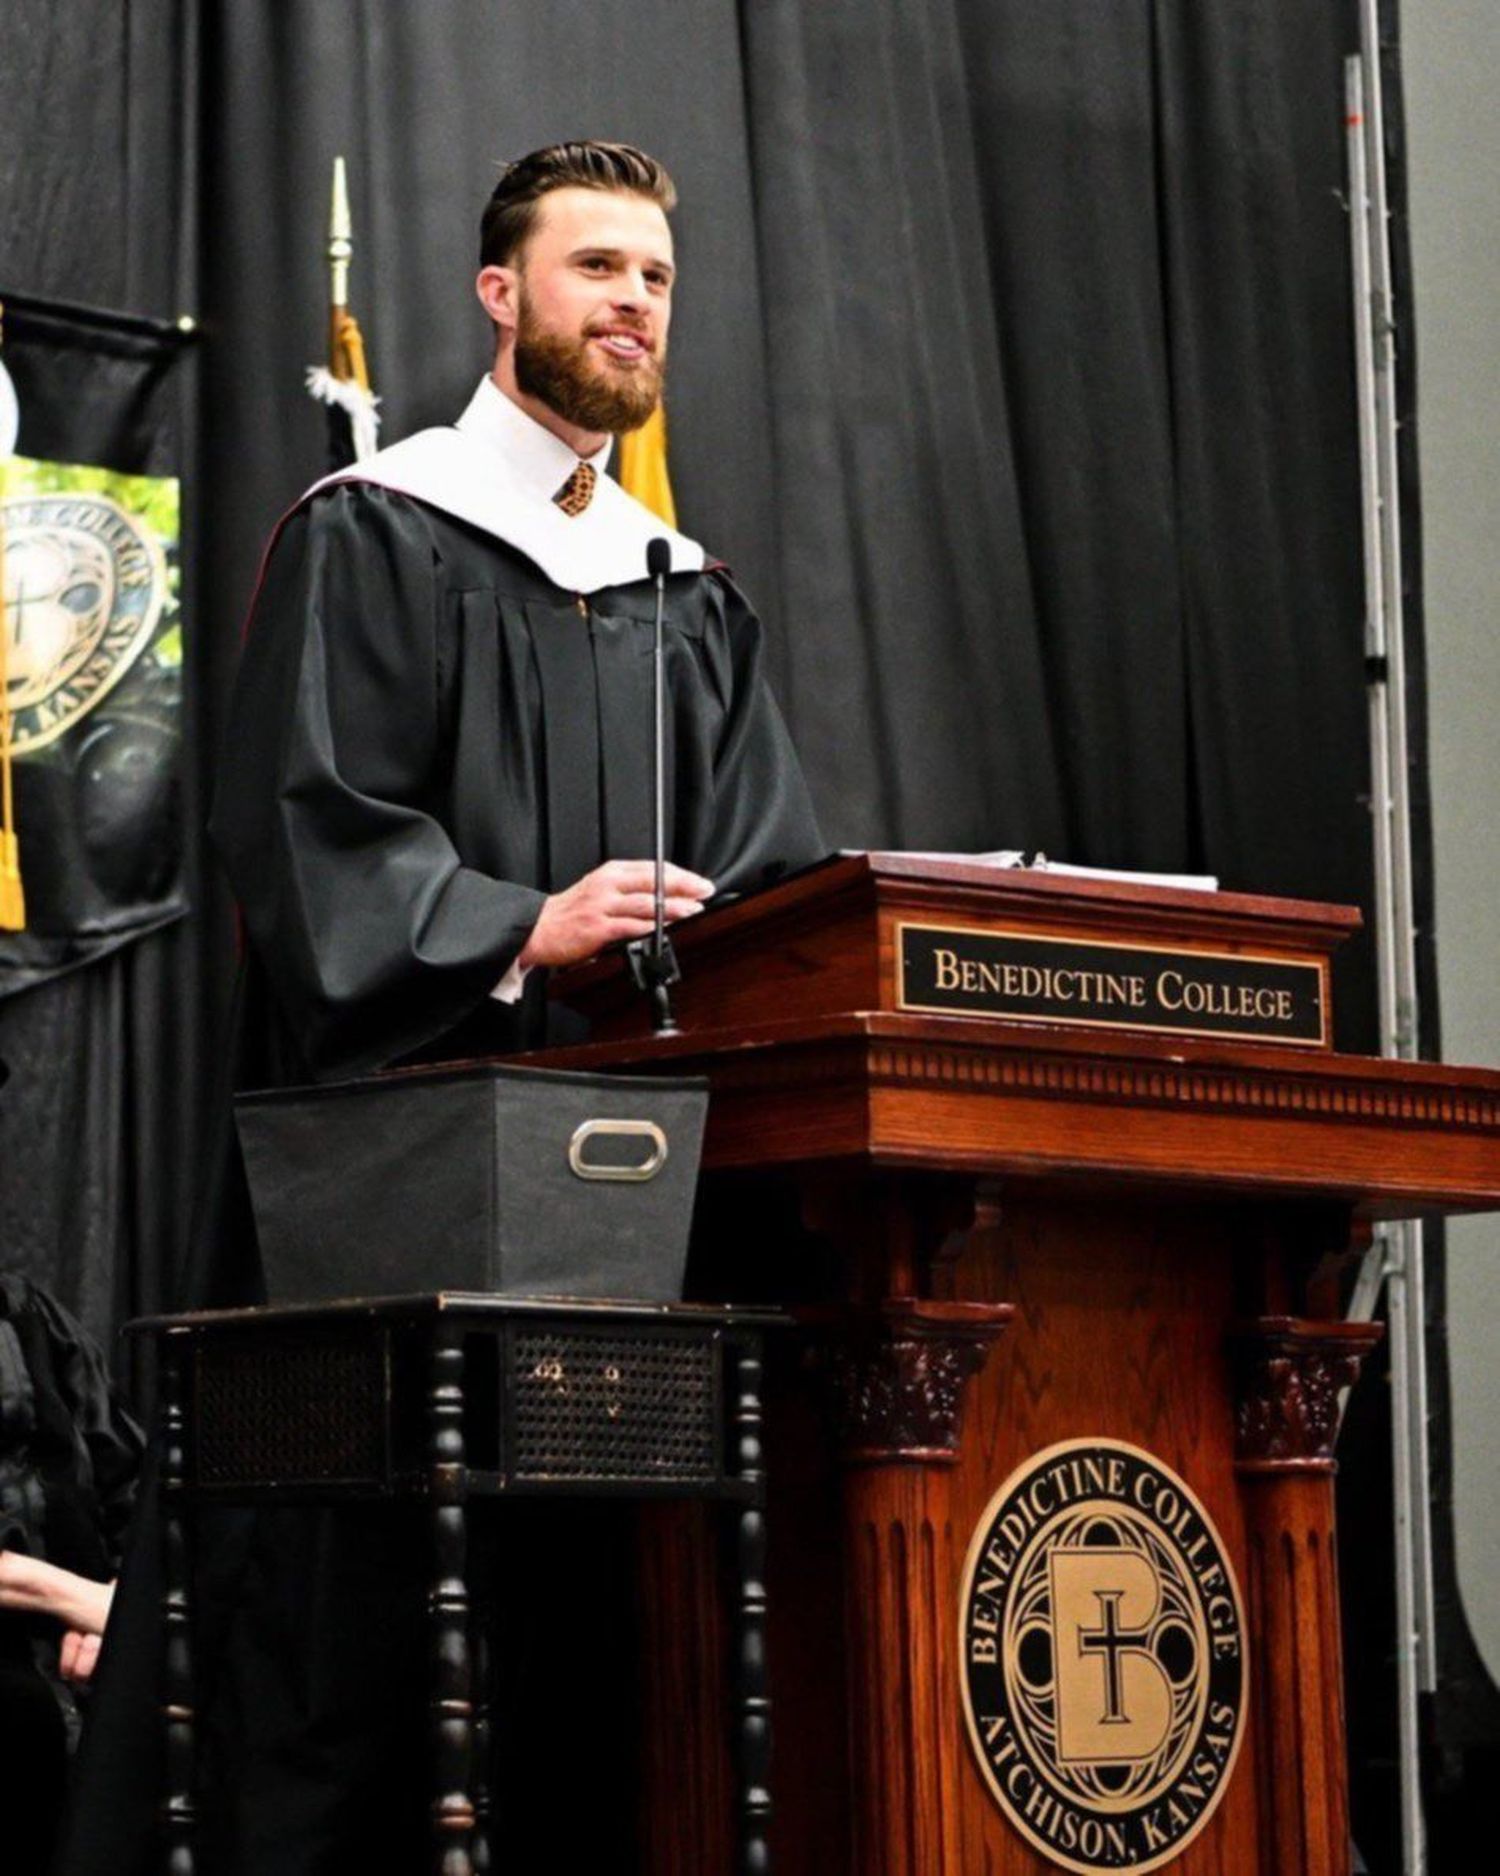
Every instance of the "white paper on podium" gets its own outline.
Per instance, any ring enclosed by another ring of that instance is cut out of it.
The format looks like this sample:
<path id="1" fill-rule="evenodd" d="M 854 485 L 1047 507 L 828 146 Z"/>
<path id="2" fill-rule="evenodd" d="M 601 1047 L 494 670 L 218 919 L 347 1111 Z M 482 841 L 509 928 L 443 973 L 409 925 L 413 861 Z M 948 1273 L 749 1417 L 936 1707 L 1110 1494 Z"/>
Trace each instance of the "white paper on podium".
<path id="1" fill-rule="evenodd" d="M 997 870 L 1037 870 L 1065 876 L 1205 892 L 1218 891 L 1219 883 L 1217 876 L 1102 868 L 1053 861 L 1040 851 L 1029 860 L 1022 850 L 999 850 L 991 852 L 971 853 L 929 851 L 903 851 L 903 857 L 920 861 L 952 862 L 991 867 Z"/>

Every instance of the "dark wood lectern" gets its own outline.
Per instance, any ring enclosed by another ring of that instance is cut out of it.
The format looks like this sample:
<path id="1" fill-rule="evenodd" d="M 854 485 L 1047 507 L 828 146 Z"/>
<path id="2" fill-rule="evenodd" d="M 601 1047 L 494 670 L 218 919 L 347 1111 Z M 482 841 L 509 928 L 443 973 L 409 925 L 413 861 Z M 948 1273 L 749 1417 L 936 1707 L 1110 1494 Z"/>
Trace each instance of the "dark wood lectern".
<path id="1" fill-rule="evenodd" d="M 1170 1865 L 1188 1876 L 1320 1876 L 1349 1869 L 1333 1484 L 1339 1401 L 1379 1331 L 1337 1319 L 1340 1271 L 1379 1218 L 1500 1206 L 1500 1075 L 1335 1054 L 1326 1023 L 1329 959 L 1359 917 L 1346 909 L 870 855 L 844 858 L 681 928 L 680 1037 L 655 1040 L 616 960 L 574 971 L 558 991 L 593 1017 L 595 1041 L 547 1061 L 706 1073 L 712 1078 L 704 1205 L 746 1248 L 696 1272 L 701 1295 L 788 1304 L 803 1319 L 802 1354 L 778 1377 L 768 1418 L 777 1814 L 771 1839 L 779 1876 L 969 1876 Z M 707 1545 L 688 1512 L 655 1538 L 647 1574 L 664 1606 L 651 1672 L 681 1750 L 650 1814 L 652 1876 L 697 1876 L 728 1865 L 729 1787 L 716 1716 L 721 1657 Z"/>

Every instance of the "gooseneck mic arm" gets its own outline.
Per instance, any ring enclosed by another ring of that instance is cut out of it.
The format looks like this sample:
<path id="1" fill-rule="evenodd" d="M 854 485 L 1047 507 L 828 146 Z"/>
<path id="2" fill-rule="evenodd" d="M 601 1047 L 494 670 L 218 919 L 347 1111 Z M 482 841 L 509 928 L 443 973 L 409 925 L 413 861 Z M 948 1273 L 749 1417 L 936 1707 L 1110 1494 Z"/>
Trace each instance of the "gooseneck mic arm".
<path id="1" fill-rule="evenodd" d="M 653 653 L 653 695 L 654 723 L 652 772 L 654 800 L 654 932 L 649 939 L 638 940 L 627 949 L 630 965 L 636 984 L 651 996 L 655 1034 L 679 1034 L 672 1008 L 670 988 L 681 976 L 665 927 L 665 701 L 663 627 L 665 577 L 671 569 L 671 543 L 658 536 L 647 545 L 647 571 L 656 586 Z"/>

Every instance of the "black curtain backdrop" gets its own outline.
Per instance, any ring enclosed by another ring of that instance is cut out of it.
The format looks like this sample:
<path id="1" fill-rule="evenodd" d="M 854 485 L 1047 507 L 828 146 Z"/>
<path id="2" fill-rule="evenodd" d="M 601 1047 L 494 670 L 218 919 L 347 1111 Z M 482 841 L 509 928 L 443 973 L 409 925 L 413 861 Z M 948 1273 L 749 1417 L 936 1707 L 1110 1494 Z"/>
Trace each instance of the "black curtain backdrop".
<path id="1" fill-rule="evenodd" d="M 1370 909 L 1370 851 L 1341 65 L 1358 34 L 1349 0 L 466 0 L 129 0 L 1 0 L 9 79 L 0 136 L 0 286 L 200 320 L 197 483 L 189 490 L 190 670 L 200 768 L 212 766 L 243 612 L 265 532 L 325 462 L 325 422 L 300 385 L 324 347 L 324 246 L 331 158 L 348 157 L 357 243 L 352 282 L 390 437 L 455 414 L 488 362 L 488 329 L 470 293 L 478 212 L 500 161 L 562 135 L 624 137 L 656 151 L 678 177 L 680 278 L 669 389 L 673 474 L 684 526 L 729 561 L 768 617 L 782 695 L 828 831 L 837 842 L 968 849 L 1022 845 L 1097 864 L 1216 870 L 1228 886 L 1352 901 Z M 52 1281 L 96 1329 L 169 1298 L 231 951 L 209 873 L 195 919 L 69 981 L 13 999 L 0 1044 L 19 1075 L 0 1098 L 4 1135 L 6 1259 Z M 1365 1623 L 1351 1655 L 1354 1714 L 1389 1708 L 1388 1622 Z M 1363 1741 L 1365 1856 L 1390 1868 L 1389 1777 L 1375 1733 Z M 1374 1046 L 1368 941 L 1339 968 L 1339 1042 Z M 1353 1503 L 1345 1524 L 1364 1581 L 1388 1584 L 1388 1505 Z M 1381 1445 L 1383 1404 L 1373 1388 L 1364 1439 Z"/>
<path id="2" fill-rule="evenodd" d="M 678 178 L 681 275 L 670 376 L 674 479 L 684 523 L 739 572 L 771 623 L 782 690 L 829 834 L 842 845 L 1026 846 L 1098 864 L 1215 870 L 1236 887 L 1369 901 L 1358 489 L 1351 379 L 1340 60 L 1355 36 L 1345 5 L 1288 8 L 1278 0 L 926 0 L 699 0 L 693 7 L 564 0 L 545 6 L 211 5 L 206 14 L 203 273 L 207 484 L 236 494 L 205 518 L 206 586 L 230 631 L 267 528 L 322 465 L 321 414 L 297 389 L 322 344 L 323 235 L 332 155 L 348 156 L 357 233 L 353 286 L 391 436 L 454 415 L 487 362 L 487 329 L 469 291 L 478 209 L 499 160 L 580 129 L 632 139 L 661 154 Z M 1340 971 L 1340 1034 L 1349 1047 L 1372 1043 L 1367 956 Z"/>

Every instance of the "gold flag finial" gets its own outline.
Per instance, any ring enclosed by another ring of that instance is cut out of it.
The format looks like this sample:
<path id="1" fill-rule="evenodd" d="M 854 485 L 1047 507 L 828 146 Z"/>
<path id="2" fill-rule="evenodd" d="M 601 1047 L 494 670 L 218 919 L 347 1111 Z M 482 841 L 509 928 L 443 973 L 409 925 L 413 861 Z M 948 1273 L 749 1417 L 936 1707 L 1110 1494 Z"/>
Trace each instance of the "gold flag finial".
<path id="1" fill-rule="evenodd" d="M 13 385 L 0 360 L 0 930 L 25 930 L 26 916 L 17 838 L 15 834 L 8 662 L 10 625 L 4 525 L 4 503 L 7 467 L 17 441 L 17 413 Z M 3 303 L 0 303 L 0 351 L 3 351 Z"/>
<path id="2" fill-rule="evenodd" d="M 349 308 L 349 274 L 353 253 L 352 227 L 345 158 L 336 156 L 333 165 L 328 254 L 330 269 L 330 335 L 328 369 L 334 380 L 357 385 L 361 392 L 369 393 L 370 379 L 361 330 Z"/>
<path id="3" fill-rule="evenodd" d="M 329 232 L 327 253 L 330 266 L 330 306 L 336 313 L 347 308 L 349 267 L 352 259 L 352 222 L 349 203 L 345 159 L 341 155 L 334 158 L 333 167 Z"/>

